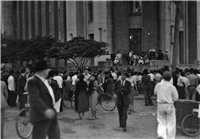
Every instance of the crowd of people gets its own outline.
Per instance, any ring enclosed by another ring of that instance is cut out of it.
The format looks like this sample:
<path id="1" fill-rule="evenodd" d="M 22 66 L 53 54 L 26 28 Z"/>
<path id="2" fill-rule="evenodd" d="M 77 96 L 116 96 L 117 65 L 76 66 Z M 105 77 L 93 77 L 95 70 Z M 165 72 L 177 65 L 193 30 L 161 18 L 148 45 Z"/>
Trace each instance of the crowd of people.
<path id="1" fill-rule="evenodd" d="M 159 49 L 156 53 L 155 49 L 150 49 L 149 51 L 141 52 L 142 53 L 133 52 L 132 50 L 130 51 L 124 52 L 122 55 L 119 50 L 116 54 L 114 51 L 111 55 L 111 60 L 112 60 L 114 65 L 122 65 L 123 60 L 124 61 L 129 65 L 148 65 L 150 64 L 150 60 L 169 60 L 168 56 L 168 52 L 167 49 L 164 53 L 160 50 Z"/>
<path id="2" fill-rule="evenodd" d="M 12 107 L 18 105 L 20 110 L 24 107 L 27 100 L 27 96 L 29 93 L 30 103 L 30 108 L 32 111 L 30 117 L 31 122 L 34 123 L 33 132 L 33 138 L 39 138 L 47 136 L 55 138 L 60 138 L 60 133 L 57 118 L 57 113 L 63 111 L 62 106 L 62 97 L 63 93 L 67 93 L 69 97 L 75 94 L 75 108 L 78 114 L 79 119 L 82 120 L 86 111 L 91 111 L 91 119 L 97 119 L 97 110 L 96 105 L 98 98 L 98 86 L 102 85 L 105 92 L 111 94 L 116 100 L 119 117 L 119 127 L 123 128 L 123 132 L 127 130 L 126 126 L 127 114 L 131 115 L 135 113 L 134 102 L 135 95 L 144 94 L 144 106 L 153 106 L 152 96 L 157 95 L 157 102 L 159 107 L 157 111 L 159 112 L 157 119 L 159 124 L 158 127 L 158 136 L 165 138 L 165 133 L 159 132 L 165 128 L 162 124 L 164 117 L 163 116 L 164 110 L 171 106 L 178 98 L 181 99 L 200 101 L 200 72 L 196 69 L 177 69 L 172 73 L 167 66 L 161 69 L 148 71 L 146 68 L 144 71 L 137 72 L 129 68 L 125 70 L 111 67 L 109 71 L 103 71 L 101 70 L 97 72 L 91 71 L 89 68 L 81 69 L 75 72 L 63 72 L 60 70 L 48 69 L 46 61 L 40 61 L 36 63 L 34 70 L 29 68 L 30 67 L 23 68 L 17 74 L 12 70 L 1 73 L 1 89 L 4 97 L 2 108 L 8 106 Z M 172 122 L 168 124 L 174 129 L 174 118 L 175 112 L 171 118 Z M 175 98 L 171 100 L 170 94 Z M 6 109 L 1 109 L 2 114 Z M 45 130 L 39 130 L 42 126 Z M 172 132 L 170 129 L 165 132 Z M 169 93 L 171 89 L 173 94 Z M 174 138 L 174 130 L 172 135 Z"/>

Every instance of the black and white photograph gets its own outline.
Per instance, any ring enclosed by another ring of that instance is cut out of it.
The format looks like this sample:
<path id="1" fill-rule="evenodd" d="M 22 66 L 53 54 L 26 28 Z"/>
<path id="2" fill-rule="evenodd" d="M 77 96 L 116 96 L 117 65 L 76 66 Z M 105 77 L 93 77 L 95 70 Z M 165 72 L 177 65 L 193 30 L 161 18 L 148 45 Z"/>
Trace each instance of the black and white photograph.
<path id="1" fill-rule="evenodd" d="M 128 139 L 200 139 L 200 0 L 156 0 L 72 0 L 15 0 L 0 0 L 1 24 L 1 77 L 1 139 Z"/>

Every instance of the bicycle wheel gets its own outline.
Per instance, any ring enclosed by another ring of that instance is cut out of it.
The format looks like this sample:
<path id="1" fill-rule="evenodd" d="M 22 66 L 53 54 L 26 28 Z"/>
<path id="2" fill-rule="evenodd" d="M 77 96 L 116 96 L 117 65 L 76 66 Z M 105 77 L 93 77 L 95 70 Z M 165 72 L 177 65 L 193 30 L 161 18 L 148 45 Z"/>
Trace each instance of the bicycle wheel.
<path id="1" fill-rule="evenodd" d="M 30 122 L 29 116 L 30 116 L 29 114 L 29 110 L 27 108 L 23 108 L 20 112 L 18 116 L 17 117 L 15 126 L 17 134 L 20 138 L 25 139 L 29 138 L 31 135 L 33 128 L 32 124 Z"/>
<path id="2" fill-rule="evenodd" d="M 75 96 L 72 96 L 71 101 L 71 108 L 76 112 L 77 112 L 75 108 Z"/>
<path id="3" fill-rule="evenodd" d="M 100 104 L 103 109 L 107 111 L 113 111 L 114 110 L 116 106 L 116 102 L 114 98 L 113 99 L 112 95 L 108 94 L 102 94 L 100 97 Z"/>
<path id="4" fill-rule="evenodd" d="M 189 114 L 185 116 L 182 121 L 181 125 L 183 130 L 186 135 L 191 136 L 195 136 L 199 133 L 200 129 L 200 119 L 196 116 L 193 114 Z"/>
<path id="5" fill-rule="evenodd" d="M 63 97 L 63 103 L 64 107 L 69 108 L 71 108 L 71 102 L 68 94 L 66 92 Z"/>

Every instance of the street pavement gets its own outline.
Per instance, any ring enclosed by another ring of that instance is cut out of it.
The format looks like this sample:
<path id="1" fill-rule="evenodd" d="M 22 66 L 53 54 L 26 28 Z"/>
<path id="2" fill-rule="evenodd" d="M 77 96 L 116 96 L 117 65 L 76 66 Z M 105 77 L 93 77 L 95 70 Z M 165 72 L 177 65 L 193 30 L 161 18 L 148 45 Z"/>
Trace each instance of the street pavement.
<path id="1" fill-rule="evenodd" d="M 80 121 L 78 117 L 78 114 L 71 109 L 64 108 L 63 112 L 59 113 L 58 117 L 61 134 L 61 139 L 78 138 L 90 138 L 94 139 L 94 138 L 98 139 L 102 138 L 103 139 L 120 139 L 129 138 L 133 139 L 142 138 L 156 139 L 157 137 L 156 105 L 156 99 L 153 100 L 154 106 L 144 106 L 144 102 L 143 95 L 141 95 L 135 98 L 135 109 L 136 113 L 133 115 L 128 115 L 127 128 L 127 132 L 121 131 L 123 130 L 117 126 L 119 126 L 117 108 L 113 111 L 106 111 L 102 109 L 100 105 L 98 105 L 97 118 L 96 120 L 90 120 L 91 113 L 90 111 L 85 113 L 85 117 Z M 15 120 L 18 113 L 18 106 L 13 108 L 7 108 L 6 114 L 4 136 L 5 139 L 19 139 L 16 132 L 15 127 Z M 184 134 L 182 130 L 177 130 L 176 139 L 199 139 L 200 135 L 193 137 L 189 137 Z"/>

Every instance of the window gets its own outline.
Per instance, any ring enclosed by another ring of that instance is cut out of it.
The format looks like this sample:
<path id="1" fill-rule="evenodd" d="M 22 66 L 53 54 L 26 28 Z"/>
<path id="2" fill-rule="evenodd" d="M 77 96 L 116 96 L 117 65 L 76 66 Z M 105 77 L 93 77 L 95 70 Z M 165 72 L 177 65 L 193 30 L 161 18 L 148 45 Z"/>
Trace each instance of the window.
<path id="1" fill-rule="evenodd" d="M 99 30 L 99 40 L 101 43 L 102 39 L 102 28 L 97 29 Z"/>
<path id="2" fill-rule="evenodd" d="M 57 59 L 55 59 L 55 66 L 57 66 L 58 68 L 59 64 L 59 60 Z"/>
<path id="3" fill-rule="evenodd" d="M 94 39 L 94 34 L 89 34 L 89 39 L 95 40 Z M 91 66 L 94 66 L 94 58 L 91 58 Z"/>
<path id="4" fill-rule="evenodd" d="M 90 39 L 94 40 L 94 34 L 89 34 L 89 39 Z"/>
<path id="5" fill-rule="evenodd" d="M 91 22 L 93 21 L 93 3 L 94 2 L 90 1 L 88 3 L 88 21 Z"/>
<path id="6" fill-rule="evenodd" d="M 132 14 L 141 14 L 142 12 L 142 5 L 141 1 L 130 1 L 130 2 L 129 6 L 130 5 L 129 9 L 129 13 Z"/>
<path id="7" fill-rule="evenodd" d="M 51 58 L 47 57 L 47 63 L 50 63 L 50 59 Z"/>
<path id="8" fill-rule="evenodd" d="M 174 42 L 174 26 L 171 26 L 171 32 L 170 30 L 171 34 L 171 44 L 175 43 Z"/>
<path id="9" fill-rule="evenodd" d="M 65 62 L 65 66 L 69 65 L 68 64 L 68 60 L 66 59 L 63 61 Z"/>

